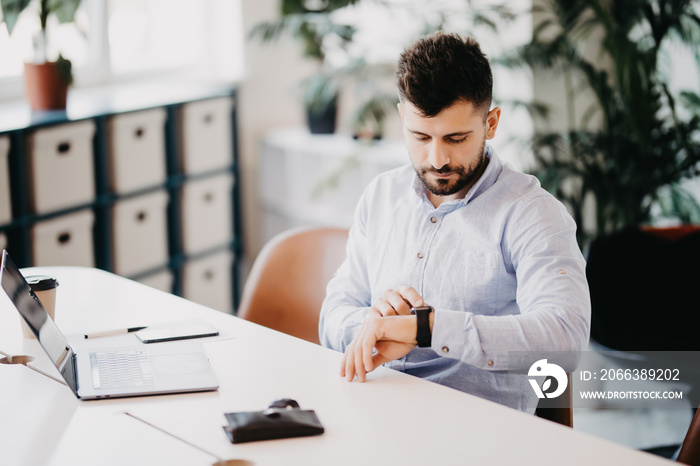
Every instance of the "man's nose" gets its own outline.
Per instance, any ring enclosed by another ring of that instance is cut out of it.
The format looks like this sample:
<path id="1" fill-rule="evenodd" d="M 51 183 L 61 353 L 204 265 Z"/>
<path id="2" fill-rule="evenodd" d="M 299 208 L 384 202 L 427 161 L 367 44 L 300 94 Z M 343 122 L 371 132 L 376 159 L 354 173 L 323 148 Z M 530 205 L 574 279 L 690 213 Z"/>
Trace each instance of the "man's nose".
<path id="1" fill-rule="evenodd" d="M 434 169 L 439 169 L 449 164 L 450 160 L 447 148 L 439 141 L 434 141 L 431 145 L 429 149 L 429 156 L 428 160 Z"/>

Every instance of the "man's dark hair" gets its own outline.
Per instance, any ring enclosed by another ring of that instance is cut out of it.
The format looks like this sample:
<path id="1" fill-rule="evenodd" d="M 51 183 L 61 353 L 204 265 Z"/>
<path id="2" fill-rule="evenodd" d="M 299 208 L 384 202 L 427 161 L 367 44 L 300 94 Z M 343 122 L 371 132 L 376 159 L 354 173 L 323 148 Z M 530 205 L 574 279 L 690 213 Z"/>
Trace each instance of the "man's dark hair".
<path id="1" fill-rule="evenodd" d="M 418 40 L 401 54 L 396 72 L 397 84 L 401 101 L 407 100 L 420 110 L 424 116 L 433 117 L 459 100 L 463 100 L 472 104 L 477 108 L 484 108 L 488 113 L 492 97 L 492 75 L 489 63 L 476 40 L 470 37 L 463 39 L 458 35 L 441 32 L 437 32 Z"/>

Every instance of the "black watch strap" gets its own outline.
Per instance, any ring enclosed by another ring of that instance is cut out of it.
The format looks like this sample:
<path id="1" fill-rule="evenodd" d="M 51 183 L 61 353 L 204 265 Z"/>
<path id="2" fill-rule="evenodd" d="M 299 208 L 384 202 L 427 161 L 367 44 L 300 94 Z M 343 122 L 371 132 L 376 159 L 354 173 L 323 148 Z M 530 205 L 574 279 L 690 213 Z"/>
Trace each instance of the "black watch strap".
<path id="1" fill-rule="evenodd" d="M 435 310 L 430 306 L 423 306 L 419 307 L 411 308 L 411 313 L 416 315 L 417 319 L 417 334 L 416 336 L 418 347 L 430 347 L 432 338 L 430 327 L 430 321 L 429 314 Z"/>

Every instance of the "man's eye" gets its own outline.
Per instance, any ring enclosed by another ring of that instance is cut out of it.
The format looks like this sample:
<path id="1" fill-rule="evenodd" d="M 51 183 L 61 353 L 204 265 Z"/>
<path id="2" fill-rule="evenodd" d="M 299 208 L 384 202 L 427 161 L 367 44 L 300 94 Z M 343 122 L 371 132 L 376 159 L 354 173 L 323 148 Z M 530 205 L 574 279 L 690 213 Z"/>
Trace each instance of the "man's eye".
<path id="1" fill-rule="evenodd" d="M 459 139 L 448 138 L 447 141 L 450 143 L 454 144 L 458 144 L 463 142 L 468 138 L 464 137 Z"/>
<path id="2" fill-rule="evenodd" d="M 429 140 L 431 138 L 428 136 L 416 136 L 416 139 L 419 141 L 424 142 Z"/>

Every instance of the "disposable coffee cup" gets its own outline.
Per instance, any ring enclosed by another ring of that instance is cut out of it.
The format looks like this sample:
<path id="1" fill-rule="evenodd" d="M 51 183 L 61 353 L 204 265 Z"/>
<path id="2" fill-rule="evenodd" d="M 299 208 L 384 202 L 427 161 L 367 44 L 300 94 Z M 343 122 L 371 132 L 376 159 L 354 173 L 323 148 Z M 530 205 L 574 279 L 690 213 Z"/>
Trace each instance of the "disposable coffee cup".
<path id="1" fill-rule="evenodd" d="M 55 320 L 55 311 L 56 289 L 58 285 L 58 281 L 55 277 L 43 275 L 34 275 L 25 277 L 30 287 L 46 310 L 52 320 Z M 35 338 L 33 332 L 22 318 L 22 324 L 23 334 L 25 338 Z"/>

